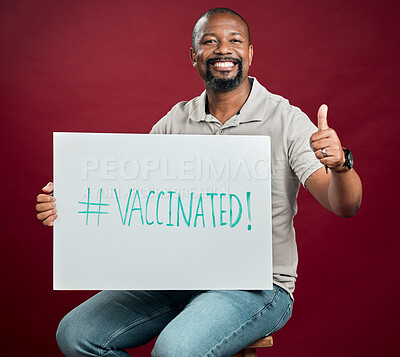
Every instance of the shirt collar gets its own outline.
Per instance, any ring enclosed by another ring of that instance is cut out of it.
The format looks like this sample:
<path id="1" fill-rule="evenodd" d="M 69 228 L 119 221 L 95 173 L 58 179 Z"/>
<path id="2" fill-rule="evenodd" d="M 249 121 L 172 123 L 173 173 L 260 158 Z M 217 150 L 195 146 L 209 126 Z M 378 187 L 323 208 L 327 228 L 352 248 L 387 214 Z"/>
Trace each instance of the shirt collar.
<path id="1" fill-rule="evenodd" d="M 257 81 L 255 77 L 248 77 L 252 83 L 252 86 L 250 94 L 247 100 L 235 117 L 228 120 L 235 119 L 235 122 L 240 123 L 256 121 L 262 121 L 265 110 L 265 106 L 267 95 L 266 89 Z M 207 115 L 206 110 L 206 91 L 204 90 L 199 97 L 198 97 L 190 103 L 189 116 L 190 119 L 197 122 L 204 121 L 214 121 L 211 115 Z"/>

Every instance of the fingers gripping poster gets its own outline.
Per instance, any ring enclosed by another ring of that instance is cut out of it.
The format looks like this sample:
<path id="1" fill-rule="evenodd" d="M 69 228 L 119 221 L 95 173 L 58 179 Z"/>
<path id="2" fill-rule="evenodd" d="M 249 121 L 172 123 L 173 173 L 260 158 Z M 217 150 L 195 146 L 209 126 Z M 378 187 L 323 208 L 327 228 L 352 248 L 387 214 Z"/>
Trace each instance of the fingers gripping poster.
<path id="1" fill-rule="evenodd" d="M 221 136 L 69 133 L 54 133 L 54 194 L 59 215 L 54 225 L 54 289 L 116 290 L 120 289 L 145 290 L 272 289 L 272 239 L 270 161 L 270 142 L 267 136 Z"/>

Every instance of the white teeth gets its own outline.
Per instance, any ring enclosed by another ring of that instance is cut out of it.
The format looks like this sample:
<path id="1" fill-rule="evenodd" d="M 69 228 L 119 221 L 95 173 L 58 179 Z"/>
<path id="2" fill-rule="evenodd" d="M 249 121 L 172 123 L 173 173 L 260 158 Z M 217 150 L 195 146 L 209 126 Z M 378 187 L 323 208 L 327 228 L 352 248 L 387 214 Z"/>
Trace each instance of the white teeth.
<path id="1" fill-rule="evenodd" d="M 225 68 L 234 66 L 234 63 L 232 62 L 218 62 L 214 63 L 214 66 L 216 67 Z"/>

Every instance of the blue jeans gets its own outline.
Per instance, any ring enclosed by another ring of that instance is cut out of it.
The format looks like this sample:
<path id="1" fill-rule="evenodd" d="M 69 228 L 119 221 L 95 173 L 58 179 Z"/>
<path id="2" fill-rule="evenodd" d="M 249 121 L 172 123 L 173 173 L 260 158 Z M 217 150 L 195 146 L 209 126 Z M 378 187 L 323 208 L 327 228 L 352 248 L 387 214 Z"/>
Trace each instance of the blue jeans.
<path id="1" fill-rule="evenodd" d="M 60 323 L 57 333 L 57 343 L 66 357 L 94 356 L 117 357 L 128 357 L 129 355 L 125 350 L 143 345 L 159 335 L 152 353 L 153 357 L 231 356 L 253 342 L 280 329 L 289 319 L 292 313 L 293 303 L 288 292 L 275 285 L 273 290 L 261 291 L 216 290 L 210 291 L 103 291 L 94 296 L 67 314 Z"/>

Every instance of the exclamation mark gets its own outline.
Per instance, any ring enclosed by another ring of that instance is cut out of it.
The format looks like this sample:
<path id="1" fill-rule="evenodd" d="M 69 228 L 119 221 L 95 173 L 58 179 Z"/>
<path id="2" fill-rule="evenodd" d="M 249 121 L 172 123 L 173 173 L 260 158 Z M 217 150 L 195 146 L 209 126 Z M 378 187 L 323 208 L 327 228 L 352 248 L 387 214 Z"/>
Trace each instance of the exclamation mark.
<path id="1" fill-rule="evenodd" d="M 251 192 L 247 192 L 247 209 L 249 221 L 251 223 L 251 213 L 250 200 L 250 196 Z M 252 226 L 250 225 L 252 224 L 248 224 L 247 229 L 250 230 L 251 230 Z"/>

